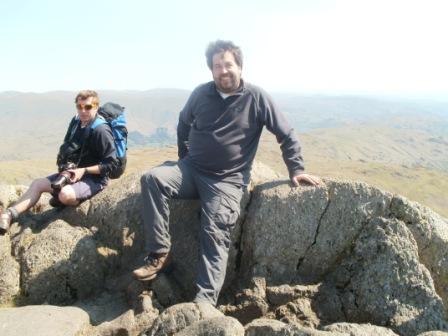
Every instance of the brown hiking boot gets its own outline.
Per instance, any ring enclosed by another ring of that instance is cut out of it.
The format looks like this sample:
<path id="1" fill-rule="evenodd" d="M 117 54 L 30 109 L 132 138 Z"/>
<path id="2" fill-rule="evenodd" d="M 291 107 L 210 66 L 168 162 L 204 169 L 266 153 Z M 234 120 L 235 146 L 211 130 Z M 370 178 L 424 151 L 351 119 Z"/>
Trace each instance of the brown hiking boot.
<path id="1" fill-rule="evenodd" d="M 5 211 L 0 214 L 0 235 L 4 235 L 8 232 L 11 222 L 11 216 L 9 212 Z"/>
<path id="2" fill-rule="evenodd" d="M 171 263 L 171 257 L 169 253 L 162 253 L 158 254 L 154 253 L 150 253 L 144 260 L 144 265 L 137 269 L 133 271 L 133 275 L 135 279 L 142 281 L 148 281 L 153 279 L 161 272 L 166 269 Z"/>

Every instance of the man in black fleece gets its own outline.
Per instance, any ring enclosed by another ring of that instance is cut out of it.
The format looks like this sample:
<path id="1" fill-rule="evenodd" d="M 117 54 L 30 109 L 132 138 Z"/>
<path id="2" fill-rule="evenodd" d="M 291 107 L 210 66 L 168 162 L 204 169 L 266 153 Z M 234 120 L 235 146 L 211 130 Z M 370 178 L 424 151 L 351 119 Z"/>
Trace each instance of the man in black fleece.
<path id="1" fill-rule="evenodd" d="M 212 73 L 214 81 L 199 86 L 193 91 L 180 115 L 177 131 L 179 162 L 166 163 L 152 169 L 141 177 L 141 188 L 143 200 L 143 215 L 147 255 L 144 265 L 133 272 L 135 278 L 143 281 L 152 279 L 170 263 L 169 207 L 167 202 L 170 198 L 187 199 L 199 198 L 201 203 L 200 258 L 197 280 L 197 291 L 195 302 L 208 302 L 215 306 L 225 277 L 231 233 L 240 211 L 240 201 L 243 194 L 243 188 L 249 183 L 251 166 L 256 153 L 261 133 L 264 126 L 275 135 L 279 144 L 292 182 L 296 187 L 301 181 L 313 185 L 319 184 L 319 178 L 305 173 L 299 143 L 291 127 L 266 93 L 261 89 L 244 81 L 241 77 L 242 65 L 242 54 L 240 49 L 231 42 L 219 40 L 210 44 L 206 51 L 207 64 Z"/>
<path id="2" fill-rule="evenodd" d="M 27 190 L 14 205 L 4 211 L 0 215 L 0 234 L 4 234 L 8 231 L 10 224 L 16 220 L 19 214 L 29 209 L 36 204 L 43 192 L 52 193 L 53 197 L 50 203 L 54 206 L 61 206 L 65 205 L 74 206 L 92 197 L 103 189 L 108 183 L 108 175 L 117 167 L 117 163 L 113 134 L 107 122 L 90 130 L 90 126 L 97 116 L 99 105 L 99 98 L 97 92 L 90 90 L 86 90 L 78 93 L 75 100 L 77 115 L 71 122 L 58 156 L 58 165 L 64 165 L 71 161 L 76 164 L 76 168 L 66 170 L 70 182 L 58 190 L 53 189 L 51 184 L 58 178 L 59 174 L 54 174 L 44 178 L 39 178 L 33 181 Z M 75 149 L 68 155 L 68 148 Z"/>

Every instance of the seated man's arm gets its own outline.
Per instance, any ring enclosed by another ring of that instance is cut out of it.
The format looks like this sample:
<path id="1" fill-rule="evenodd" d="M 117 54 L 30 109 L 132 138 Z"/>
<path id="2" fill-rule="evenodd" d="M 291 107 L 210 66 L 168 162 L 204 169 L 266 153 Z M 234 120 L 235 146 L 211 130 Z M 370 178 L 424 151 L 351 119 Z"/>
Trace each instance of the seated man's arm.
<path id="1" fill-rule="evenodd" d="M 304 164 L 300 144 L 294 132 L 294 130 L 287 121 L 285 117 L 274 104 L 270 97 L 265 93 L 260 96 L 260 105 L 265 125 L 269 131 L 273 133 L 276 137 L 277 141 L 280 145 L 283 159 L 289 172 L 290 181 L 297 187 L 301 181 L 312 185 L 318 185 L 320 181 L 319 177 L 304 173 Z"/>
<path id="2" fill-rule="evenodd" d="M 100 165 L 94 165 L 94 166 L 79 168 L 67 170 L 73 174 L 71 178 L 71 182 L 74 183 L 82 179 L 82 177 L 86 174 L 90 174 L 99 175 L 101 174 L 101 170 Z"/>
<path id="3" fill-rule="evenodd" d="M 98 164 L 89 166 L 82 168 L 78 169 L 83 170 L 82 174 L 88 173 L 89 174 L 95 174 L 103 176 L 107 176 L 116 169 L 119 165 L 119 161 L 116 155 L 114 140 L 112 132 L 110 128 L 107 124 L 102 124 L 104 125 L 100 125 L 94 129 L 87 145 L 89 146 L 91 151 L 97 155 L 94 156 L 98 157 Z"/>
<path id="4" fill-rule="evenodd" d="M 189 148 L 189 135 L 192 124 L 195 118 L 194 113 L 197 97 L 199 91 L 199 87 L 192 92 L 185 105 L 181 111 L 179 115 L 179 121 L 177 127 L 177 133 L 178 155 L 179 159 L 184 158 L 188 154 Z"/>
<path id="5" fill-rule="evenodd" d="M 190 125 L 186 124 L 181 118 L 179 118 L 179 122 L 177 128 L 177 135 L 178 151 L 178 155 L 179 159 L 183 158 L 187 155 L 188 151 L 188 137 L 190 129 Z"/>

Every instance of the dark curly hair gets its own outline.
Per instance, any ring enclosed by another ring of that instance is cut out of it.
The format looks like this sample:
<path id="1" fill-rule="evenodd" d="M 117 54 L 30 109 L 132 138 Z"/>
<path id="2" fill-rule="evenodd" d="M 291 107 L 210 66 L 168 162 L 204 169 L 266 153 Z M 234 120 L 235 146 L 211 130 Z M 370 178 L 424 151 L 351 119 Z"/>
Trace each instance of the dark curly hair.
<path id="1" fill-rule="evenodd" d="M 208 46 L 205 53 L 207 64 L 210 70 L 212 70 L 213 64 L 213 56 L 218 53 L 225 52 L 223 51 L 228 51 L 232 53 L 235 59 L 237 65 L 242 69 L 243 61 L 243 57 L 241 49 L 237 46 L 231 41 L 217 40 L 218 41 L 210 42 Z"/>

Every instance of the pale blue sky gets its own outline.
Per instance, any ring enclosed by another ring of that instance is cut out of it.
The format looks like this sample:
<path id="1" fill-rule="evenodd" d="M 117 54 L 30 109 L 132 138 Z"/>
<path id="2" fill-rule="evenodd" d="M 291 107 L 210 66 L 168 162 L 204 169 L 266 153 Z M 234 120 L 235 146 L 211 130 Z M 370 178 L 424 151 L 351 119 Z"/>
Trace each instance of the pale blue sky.
<path id="1" fill-rule="evenodd" d="M 13 90 L 38 92 L 55 90 L 106 89 L 146 90 L 156 88 L 179 88 L 191 90 L 200 83 L 212 79 L 205 62 L 204 51 L 208 42 L 219 38 L 232 40 L 242 48 L 245 59 L 243 70 L 243 78 L 272 91 L 283 91 L 303 93 L 370 93 L 448 95 L 448 47 L 445 39 L 448 29 L 448 0 L 266 0 L 248 1 L 236 0 L 218 1 L 206 0 L 173 1 L 130 0 L 78 1 L 48 0 L 0 0 L 0 91 Z"/>

